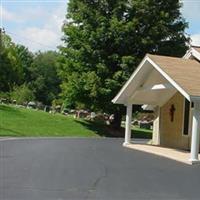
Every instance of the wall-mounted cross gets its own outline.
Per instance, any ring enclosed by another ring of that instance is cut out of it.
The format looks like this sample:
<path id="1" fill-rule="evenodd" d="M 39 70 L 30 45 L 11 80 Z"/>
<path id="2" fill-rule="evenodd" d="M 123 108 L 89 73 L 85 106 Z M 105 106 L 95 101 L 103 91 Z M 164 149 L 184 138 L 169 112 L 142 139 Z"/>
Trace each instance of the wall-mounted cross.
<path id="1" fill-rule="evenodd" d="M 176 110 L 174 104 L 172 104 L 170 110 L 170 114 L 171 122 L 175 121 L 174 120 L 174 115 Z"/>

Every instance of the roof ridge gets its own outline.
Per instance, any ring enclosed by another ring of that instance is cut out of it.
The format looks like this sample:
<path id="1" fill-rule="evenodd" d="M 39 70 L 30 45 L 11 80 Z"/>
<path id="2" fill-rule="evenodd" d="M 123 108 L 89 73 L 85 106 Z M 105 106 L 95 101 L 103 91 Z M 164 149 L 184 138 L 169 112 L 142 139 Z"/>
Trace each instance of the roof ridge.
<path id="1" fill-rule="evenodd" d="M 194 45 L 190 46 L 193 48 L 200 48 L 200 46 Z"/>
<path id="2" fill-rule="evenodd" d="M 165 55 L 153 54 L 147 53 L 146 56 L 152 56 L 161 57 L 172 58 L 186 60 L 182 57 L 172 56 L 167 55 L 169 56 Z"/>

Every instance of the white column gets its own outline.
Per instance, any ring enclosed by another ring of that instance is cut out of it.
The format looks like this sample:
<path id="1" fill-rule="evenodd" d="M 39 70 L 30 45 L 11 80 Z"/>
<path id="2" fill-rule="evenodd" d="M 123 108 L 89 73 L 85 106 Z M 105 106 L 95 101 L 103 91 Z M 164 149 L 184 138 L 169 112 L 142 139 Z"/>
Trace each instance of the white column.
<path id="1" fill-rule="evenodd" d="M 199 142 L 200 126 L 200 102 L 194 102 L 193 119 L 192 130 L 191 147 L 191 151 L 190 160 L 193 164 L 194 163 L 200 160 L 198 159 L 199 147 Z"/>
<path id="2" fill-rule="evenodd" d="M 160 108 L 161 107 L 157 106 L 154 111 L 156 118 L 154 119 L 153 126 L 153 132 L 152 141 L 154 145 L 160 145 Z"/>
<path id="3" fill-rule="evenodd" d="M 125 140 L 123 144 L 124 146 L 130 144 L 131 142 L 131 129 L 132 113 L 132 104 L 127 104 L 126 117 L 125 132 Z"/>

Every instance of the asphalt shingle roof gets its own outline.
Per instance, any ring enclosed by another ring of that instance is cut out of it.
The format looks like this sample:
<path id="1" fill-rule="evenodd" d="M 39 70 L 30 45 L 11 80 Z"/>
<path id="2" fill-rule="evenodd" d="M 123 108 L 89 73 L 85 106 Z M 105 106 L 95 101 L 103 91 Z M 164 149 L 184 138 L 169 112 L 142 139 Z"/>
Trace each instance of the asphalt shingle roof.
<path id="1" fill-rule="evenodd" d="M 147 54 L 148 57 L 155 63 L 172 79 L 186 92 L 191 96 L 200 96 L 200 62 L 193 60 L 181 58 L 174 57 L 162 56 Z M 198 48 L 199 50 L 200 52 L 200 48 Z"/>
<path id="2" fill-rule="evenodd" d="M 194 49 L 200 53 L 200 47 L 193 47 Z"/>

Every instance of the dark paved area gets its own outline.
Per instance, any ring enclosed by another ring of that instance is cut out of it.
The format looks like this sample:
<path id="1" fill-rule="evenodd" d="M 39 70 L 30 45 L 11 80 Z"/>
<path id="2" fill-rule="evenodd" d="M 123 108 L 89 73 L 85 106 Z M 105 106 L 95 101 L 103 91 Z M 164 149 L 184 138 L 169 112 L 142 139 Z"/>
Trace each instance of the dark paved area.
<path id="1" fill-rule="evenodd" d="M 67 199 L 72 200 L 84 200 L 88 199 L 95 200 L 115 200 L 148 199 L 157 200 L 168 199 L 200 199 L 200 166 L 191 166 L 156 156 L 124 148 L 121 146 L 122 140 L 116 139 L 30 139 L 26 140 L 13 140 L 0 142 L 0 200 L 63 200 Z"/>

